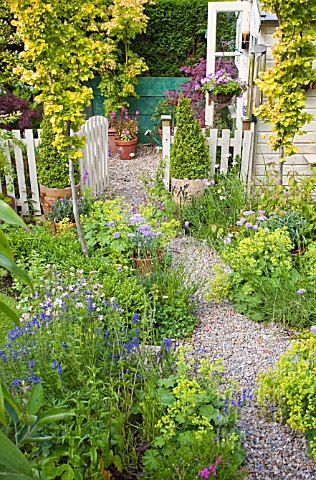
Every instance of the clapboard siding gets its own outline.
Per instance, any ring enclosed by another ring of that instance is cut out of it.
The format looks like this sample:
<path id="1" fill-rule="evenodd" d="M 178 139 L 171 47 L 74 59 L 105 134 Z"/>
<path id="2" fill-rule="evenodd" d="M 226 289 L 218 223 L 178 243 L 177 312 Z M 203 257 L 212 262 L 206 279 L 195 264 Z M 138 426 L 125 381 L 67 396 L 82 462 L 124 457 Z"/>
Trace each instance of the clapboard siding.
<path id="1" fill-rule="evenodd" d="M 306 124 L 303 129 L 306 133 L 294 136 L 295 144 L 298 148 L 298 153 L 286 159 L 284 170 L 285 175 L 290 172 L 296 171 L 302 174 L 310 174 L 312 166 L 316 163 L 316 89 L 309 89 L 306 94 L 306 112 L 313 115 L 314 119 L 310 124 Z M 263 122 L 259 117 L 257 125 L 256 142 L 254 150 L 254 173 L 257 180 L 264 177 L 266 169 L 269 164 L 278 162 L 278 152 L 273 152 L 268 142 L 268 138 L 272 132 L 272 125 Z M 272 46 L 278 40 L 272 36 L 278 23 L 262 23 L 259 43 L 267 45 L 266 63 L 266 67 L 273 66 Z M 313 66 L 316 66 L 316 58 Z"/>

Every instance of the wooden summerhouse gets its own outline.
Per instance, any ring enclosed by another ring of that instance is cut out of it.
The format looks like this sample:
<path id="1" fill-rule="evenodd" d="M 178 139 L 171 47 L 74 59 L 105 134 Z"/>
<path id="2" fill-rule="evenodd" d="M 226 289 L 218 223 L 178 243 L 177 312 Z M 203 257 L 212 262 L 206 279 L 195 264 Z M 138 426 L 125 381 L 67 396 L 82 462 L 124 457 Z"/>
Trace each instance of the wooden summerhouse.
<path id="1" fill-rule="evenodd" d="M 207 73 L 214 73 L 223 58 L 233 58 L 240 78 L 248 83 L 249 87 L 242 98 L 236 99 L 234 104 L 229 106 L 229 114 L 234 123 L 233 128 L 253 131 L 253 140 L 250 171 L 252 178 L 258 179 L 263 178 L 270 164 L 278 162 L 278 152 L 273 152 L 268 142 L 268 137 L 271 132 L 271 125 L 265 123 L 254 115 L 254 109 L 263 102 L 262 95 L 254 83 L 258 73 L 274 63 L 271 48 L 276 40 L 272 36 L 278 25 L 277 18 L 269 12 L 263 11 L 257 0 L 226 2 L 215 2 L 209 3 L 207 46 Z M 306 93 L 306 110 L 314 115 L 315 120 L 305 126 L 306 134 L 296 136 L 294 140 L 298 148 L 297 154 L 287 158 L 284 167 L 285 179 L 287 173 L 293 170 L 301 174 L 310 174 L 312 166 L 316 166 L 316 89 L 309 89 Z M 232 19 L 234 26 L 232 31 L 235 36 L 234 42 L 227 46 L 228 42 L 224 42 L 226 47 L 222 49 L 220 28 L 223 17 Z M 207 102 L 206 113 L 206 125 L 213 125 L 215 112 L 213 102 Z"/>

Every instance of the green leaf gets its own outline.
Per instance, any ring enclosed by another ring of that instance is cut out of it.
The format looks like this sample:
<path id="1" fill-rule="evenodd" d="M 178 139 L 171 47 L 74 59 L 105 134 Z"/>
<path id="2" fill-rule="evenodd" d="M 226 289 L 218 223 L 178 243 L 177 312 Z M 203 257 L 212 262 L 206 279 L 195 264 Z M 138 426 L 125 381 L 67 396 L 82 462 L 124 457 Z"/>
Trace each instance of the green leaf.
<path id="1" fill-rule="evenodd" d="M 121 473 L 123 469 L 123 466 L 121 458 L 119 455 L 114 455 L 113 460 L 114 465 L 119 472 Z"/>
<path id="2" fill-rule="evenodd" d="M 32 443 L 43 442 L 51 440 L 54 437 L 50 436 L 46 436 L 42 437 L 29 437 L 25 438 L 20 442 L 20 446 L 24 445 L 25 444 Z"/>
<path id="3" fill-rule="evenodd" d="M 200 407 L 199 411 L 199 415 L 206 417 L 209 420 L 211 420 L 213 416 L 214 412 L 214 409 L 213 405 L 204 405 Z"/>
<path id="4" fill-rule="evenodd" d="M 0 251 L 6 255 L 13 260 L 14 260 L 12 250 L 10 244 L 5 235 L 1 230 L 0 233 Z"/>
<path id="5" fill-rule="evenodd" d="M 0 382 L 0 422 L 2 422 L 2 424 L 6 426 L 7 424 L 5 415 L 4 398 L 2 387 L 2 385 Z"/>
<path id="6" fill-rule="evenodd" d="M 7 223 L 14 225 L 20 226 L 24 228 L 28 228 L 24 222 L 16 213 L 13 209 L 2 200 L 0 200 L 0 219 Z"/>
<path id="7" fill-rule="evenodd" d="M 0 431 L 0 476 L 5 476 L 5 478 L 26 479 L 34 479 L 35 477 L 30 466 L 28 462 L 24 456 L 18 448 L 11 442 L 9 438 Z"/>
<path id="8" fill-rule="evenodd" d="M 1 404 L 1 399 L 2 397 L 4 403 L 4 407 L 14 422 L 16 424 L 21 416 L 21 412 L 20 408 L 17 404 L 13 399 L 11 395 L 7 390 L 4 384 L 0 384 L 1 387 L 0 392 L 0 406 Z M 1 410 L 1 405 L 0 408 Z"/>
<path id="9" fill-rule="evenodd" d="M 17 266 L 13 260 L 1 252 L 0 253 L 0 267 L 10 271 L 13 274 L 22 280 L 33 289 L 33 286 L 31 281 L 28 275 L 21 269 Z"/>
<path id="10" fill-rule="evenodd" d="M 35 415 L 25 415 L 21 417 L 22 424 L 23 423 L 28 427 L 29 427 L 35 424 L 37 420 L 38 417 Z"/>
<path id="11" fill-rule="evenodd" d="M 36 384 L 32 391 L 29 401 L 27 405 L 27 412 L 31 415 L 36 415 L 41 405 L 43 398 L 43 388 L 41 383 L 37 383 L 39 384 Z"/>
<path id="12" fill-rule="evenodd" d="M 40 418 L 37 423 L 36 426 L 37 427 L 62 420 L 68 418 L 72 416 L 75 416 L 75 413 L 64 411 L 66 410 L 58 409 L 53 409 L 51 410 L 46 412 L 40 416 Z"/>
<path id="13" fill-rule="evenodd" d="M 61 474 L 61 479 L 64 480 L 73 480 L 74 478 L 74 474 L 73 470 L 71 466 L 67 464 L 63 464 L 65 465 L 61 465 L 57 468 L 56 473 L 59 477 Z"/>
<path id="14" fill-rule="evenodd" d="M 12 320 L 12 323 L 17 324 L 19 323 L 20 319 L 18 314 L 5 303 L 1 301 L 0 302 L 0 311 L 2 311 L 8 318 Z"/>
<path id="15" fill-rule="evenodd" d="M 159 463 L 157 460 L 157 452 L 154 450 L 147 450 L 144 455 L 142 459 L 143 465 L 144 465 L 150 470 L 154 470 L 158 468 L 159 467 Z"/>

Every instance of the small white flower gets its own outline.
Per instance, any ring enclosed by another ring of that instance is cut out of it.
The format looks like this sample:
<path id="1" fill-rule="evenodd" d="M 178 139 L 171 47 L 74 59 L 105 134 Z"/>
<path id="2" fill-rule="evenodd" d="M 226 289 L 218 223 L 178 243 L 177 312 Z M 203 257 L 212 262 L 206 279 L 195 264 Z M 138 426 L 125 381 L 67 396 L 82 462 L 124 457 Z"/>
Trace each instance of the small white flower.
<path id="1" fill-rule="evenodd" d="M 217 168 L 221 165 L 218 164 L 215 164 L 214 167 Z"/>
<path id="2" fill-rule="evenodd" d="M 222 156 L 225 158 L 228 158 L 232 155 L 229 153 Z"/>
<path id="3" fill-rule="evenodd" d="M 129 155 L 130 157 L 134 157 L 136 155 L 134 153 L 130 153 Z"/>
<path id="4" fill-rule="evenodd" d="M 230 164 L 233 166 L 239 165 L 238 164 L 238 162 L 234 161 Z"/>

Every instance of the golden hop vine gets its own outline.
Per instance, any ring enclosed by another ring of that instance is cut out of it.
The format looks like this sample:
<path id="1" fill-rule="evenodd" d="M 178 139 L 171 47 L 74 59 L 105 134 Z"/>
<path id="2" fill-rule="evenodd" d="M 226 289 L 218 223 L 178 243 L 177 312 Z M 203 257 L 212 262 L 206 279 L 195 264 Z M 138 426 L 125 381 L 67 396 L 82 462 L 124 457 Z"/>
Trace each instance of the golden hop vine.
<path id="1" fill-rule="evenodd" d="M 266 102 L 258 108 L 256 112 L 265 121 L 272 124 L 273 136 L 270 137 L 269 142 L 273 149 L 282 148 L 281 163 L 285 157 L 295 154 L 298 149 L 294 146 L 293 139 L 295 134 L 304 134 L 302 127 L 312 120 L 313 116 L 303 111 L 305 104 L 305 89 L 312 84 L 315 79 L 315 72 L 312 67 L 312 63 L 316 56 L 316 47 L 313 43 L 316 39 L 316 29 L 310 22 L 316 18 L 316 3 L 306 0 L 290 0 L 286 1 L 278 0 L 265 0 L 262 7 L 278 16 L 279 25 L 273 36 L 279 40 L 272 48 L 274 59 L 274 65 L 265 72 L 261 72 L 257 84 L 266 97 Z"/>

